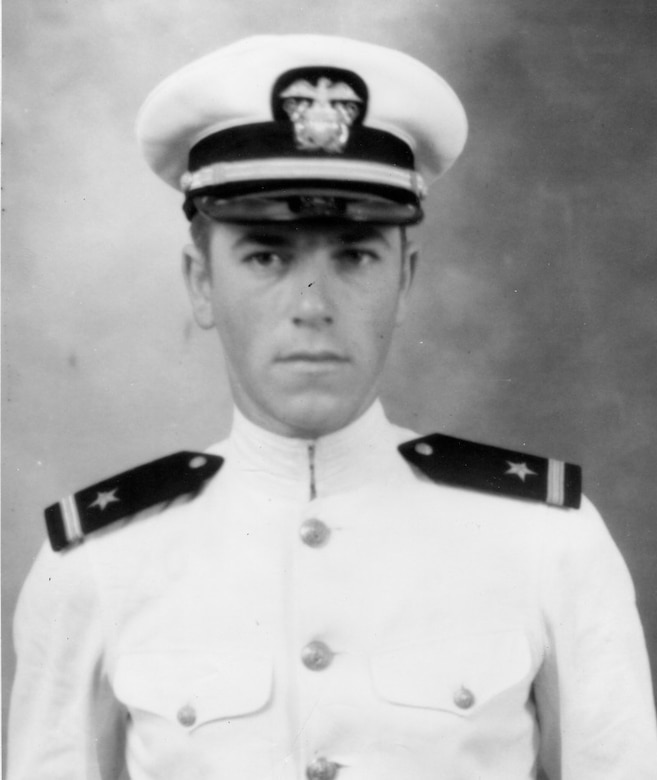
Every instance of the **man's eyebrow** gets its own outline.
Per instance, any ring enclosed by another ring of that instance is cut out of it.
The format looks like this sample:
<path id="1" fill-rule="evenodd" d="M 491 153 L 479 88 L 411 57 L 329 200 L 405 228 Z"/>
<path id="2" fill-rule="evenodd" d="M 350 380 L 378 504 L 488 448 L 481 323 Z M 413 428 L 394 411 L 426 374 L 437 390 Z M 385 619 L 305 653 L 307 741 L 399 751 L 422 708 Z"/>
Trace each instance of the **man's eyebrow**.
<path id="1" fill-rule="evenodd" d="M 343 243 L 356 243 L 360 241 L 375 240 L 380 240 L 390 248 L 390 244 L 383 231 L 373 226 L 355 226 L 339 234 L 338 238 Z"/>
<path id="2" fill-rule="evenodd" d="M 233 244 L 233 250 L 249 244 L 260 244 L 269 246 L 280 247 L 288 246 L 291 242 L 289 238 L 283 234 L 266 232 L 266 230 L 252 229 L 240 236 Z"/>
<path id="3" fill-rule="evenodd" d="M 290 236 L 283 232 L 273 231 L 263 227 L 253 228 L 246 231 L 236 239 L 232 246 L 234 250 L 249 244 L 258 244 L 271 247 L 288 247 L 294 243 L 294 236 Z M 353 225 L 329 235 L 329 240 L 336 244 L 351 244 L 371 240 L 379 240 L 390 248 L 390 243 L 383 230 L 371 225 Z"/>

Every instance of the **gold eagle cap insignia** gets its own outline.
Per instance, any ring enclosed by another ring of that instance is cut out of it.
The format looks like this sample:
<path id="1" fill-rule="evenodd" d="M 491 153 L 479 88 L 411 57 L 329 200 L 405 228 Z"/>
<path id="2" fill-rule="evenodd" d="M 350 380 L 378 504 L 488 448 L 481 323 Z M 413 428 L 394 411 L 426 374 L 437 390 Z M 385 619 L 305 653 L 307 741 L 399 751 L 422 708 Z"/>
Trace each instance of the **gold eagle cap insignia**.
<path id="1" fill-rule="evenodd" d="M 362 112 L 362 100 L 350 86 L 343 82 L 334 82 L 326 77 L 320 77 L 315 85 L 304 79 L 299 79 L 288 86 L 279 96 L 282 101 L 283 110 L 293 124 L 297 148 L 304 150 L 321 150 L 332 153 L 339 153 L 343 151 L 349 138 L 350 128 Z"/>

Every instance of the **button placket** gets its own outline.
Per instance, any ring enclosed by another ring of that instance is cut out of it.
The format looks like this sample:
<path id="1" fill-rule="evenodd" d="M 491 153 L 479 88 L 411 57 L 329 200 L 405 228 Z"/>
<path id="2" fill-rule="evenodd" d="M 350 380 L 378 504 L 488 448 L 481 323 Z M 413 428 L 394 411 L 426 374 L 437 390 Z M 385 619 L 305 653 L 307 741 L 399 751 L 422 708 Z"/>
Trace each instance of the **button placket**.
<path id="1" fill-rule="evenodd" d="M 309 712 L 316 706 L 313 702 L 327 681 L 322 676 L 322 681 L 313 675 L 328 668 L 333 663 L 334 651 L 324 642 L 315 638 L 301 648 L 299 659 L 305 668 L 312 674 L 305 677 L 305 682 L 301 684 L 302 696 L 310 707 Z M 310 580 L 304 592 L 304 605 L 301 609 L 299 622 L 300 636 L 312 637 L 314 632 L 311 626 L 322 632 L 322 620 L 317 621 L 318 615 L 317 610 L 312 608 L 312 593 L 315 580 L 322 581 L 321 567 L 322 554 L 308 553 L 300 553 L 305 574 Z M 298 528 L 299 538 L 304 547 L 318 550 L 326 546 L 331 537 L 331 528 L 312 510 L 317 508 L 312 504 L 306 509 L 307 513 Z M 333 780 L 337 777 L 339 765 L 322 756 L 317 756 L 306 765 L 306 777 L 310 780 Z M 302 619 L 308 609 L 312 619 L 308 621 Z M 310 742 L 315 742 L 311 737 Z"/>

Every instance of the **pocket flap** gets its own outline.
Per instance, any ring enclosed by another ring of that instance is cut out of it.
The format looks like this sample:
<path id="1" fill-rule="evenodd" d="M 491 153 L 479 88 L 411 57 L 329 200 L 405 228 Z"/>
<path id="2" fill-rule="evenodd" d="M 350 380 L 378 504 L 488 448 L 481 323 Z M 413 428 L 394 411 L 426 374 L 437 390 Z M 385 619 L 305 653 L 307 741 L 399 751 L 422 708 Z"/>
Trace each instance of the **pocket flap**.
<path id="1" fill-rule="evenodd" d="M 267 655 L 251 652 L 204 653 L 175 651 L 155 653 L 151 652 L 125 654 L 119 657 L 113 680 L 113 687 L 118 698 L 131 709 L 140 710 L 153 713 L 191 729 L 213 720 L 252 713 L 264 707 L 270 699 L 272 688 L 272 661 Z"/>
<path id="2" fill-rule="evenodd" d="M 392 703 L 409 706 L 445 710 L 464 716 L 474 713 L 492 698 L 522 681 L 531 671 L 531 653 L 526 637 L 519 631 L 505 631 L 492 634 L 477 634 L 411 644 L 377 655 L 370 660 L 374 688 L 381 697 Z"/>

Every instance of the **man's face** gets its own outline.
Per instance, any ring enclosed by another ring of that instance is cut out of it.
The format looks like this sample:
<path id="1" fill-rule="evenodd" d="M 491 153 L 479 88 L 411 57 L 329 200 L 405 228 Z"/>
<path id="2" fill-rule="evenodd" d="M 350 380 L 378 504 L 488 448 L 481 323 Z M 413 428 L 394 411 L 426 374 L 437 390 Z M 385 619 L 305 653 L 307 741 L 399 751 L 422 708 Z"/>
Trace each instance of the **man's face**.
<path id="1" fill-rule="evenodd" d="M 204 328 L 216 327 L 223 343 L 229 378 L 236 404 L 249 419 L 267 429 L 290 437 L 313 438 L 342 428 L 364 412 L 377 395 L 379 380 L 395 327 L 402 319 L 412 272 L 411 263 L 399 227 L 320 221 L 314 222 L 241 224 L 211 223 L 207 259 L 193 246 L 186 250 L 186 276 L 197 322 Z"/>

